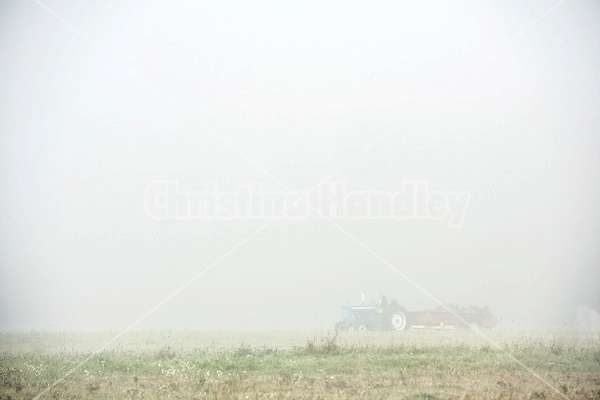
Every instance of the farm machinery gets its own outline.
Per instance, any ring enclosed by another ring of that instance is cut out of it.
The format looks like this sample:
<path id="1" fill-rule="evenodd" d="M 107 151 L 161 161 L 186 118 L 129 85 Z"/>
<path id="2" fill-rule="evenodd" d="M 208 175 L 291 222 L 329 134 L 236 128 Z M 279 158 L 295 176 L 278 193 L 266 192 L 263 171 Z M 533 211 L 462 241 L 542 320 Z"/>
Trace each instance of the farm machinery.
<path id="1" fill-rule="evenodd" d="M 372 303 L 364 304 L 364 293 L 362 304 L 341 306 L 343 319 L 335 324 L 335 331 L 354 330 L 362 331 L 375 330 L 402 331 L 406 329 L 430 328 L 437 329 L 468 329 L 477 330 L 481 328 L 491 328 L 495 326 L 497 321 L 487 307 L 474 307 L 462 308 L 452 304 L 442 305 L 432 310 L 416 311 L 408 311 L 393 299 L 389 305 Z"/>

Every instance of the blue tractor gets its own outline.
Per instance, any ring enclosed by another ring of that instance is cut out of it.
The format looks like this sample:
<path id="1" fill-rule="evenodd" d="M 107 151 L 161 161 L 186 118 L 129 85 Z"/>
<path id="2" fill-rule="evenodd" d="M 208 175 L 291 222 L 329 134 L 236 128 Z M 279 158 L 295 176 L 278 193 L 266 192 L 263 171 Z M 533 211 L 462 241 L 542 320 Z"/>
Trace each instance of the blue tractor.
<path id="1" fill-rule="evenodd" d="M 408 327 L 408 312 L 394 300 L 387 306 L 383 307 L 379 307 L 375 304 L 364 304 L 364 293 L 363 295 L 363 302 L 359 305 L 347 305 L 341 307 L 343 319 L 335 324 L 335 331 L 344 331 L 351 330 L 360 331 L 373 330 L 402 331 Z"/>

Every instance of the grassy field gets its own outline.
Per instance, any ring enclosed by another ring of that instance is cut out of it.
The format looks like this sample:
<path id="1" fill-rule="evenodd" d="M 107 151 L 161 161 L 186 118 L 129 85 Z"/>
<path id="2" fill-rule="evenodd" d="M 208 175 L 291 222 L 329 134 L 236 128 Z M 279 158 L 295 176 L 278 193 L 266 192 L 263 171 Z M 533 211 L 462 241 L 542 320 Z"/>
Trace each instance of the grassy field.
<path id="1" fill-rule="evenodd" d="M 0 334 L 0 399 L 32 398 L 48 389 L 41 398 L 66 399 L 94 398 L 105 399 L 319 399 L 493 399 L 497 398 L 518 399 L 600 399 L 600 338 L 598 334 L 510 332 L 496 331 L 483 332 L 511 355 L 496 348 L 475 332 L 422 330 L 399 333 L 375 332 L 350 332 L 338 335 L 330 332 L 139 332 L 126 334 L 79 366 L 72 374 L 55 386 L 49 386 L 91 355 L 113 337 L 116 333 Z M 556 389 L 551 388 L 509 356 L 514 356 Z"/>

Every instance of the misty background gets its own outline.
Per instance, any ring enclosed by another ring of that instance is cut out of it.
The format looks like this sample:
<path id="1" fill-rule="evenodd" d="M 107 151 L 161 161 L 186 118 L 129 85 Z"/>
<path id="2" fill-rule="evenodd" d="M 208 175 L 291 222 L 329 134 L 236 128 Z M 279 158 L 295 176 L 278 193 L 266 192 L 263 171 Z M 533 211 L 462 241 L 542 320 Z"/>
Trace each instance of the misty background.
<path id="1" fill-rule="evenodd" d="M 600 4 L 591 0 L 567 0 L 517 37 L 513 38 L 558 3 L 545 0 L 528 1 L 332 3 L 152 2 L 133 1 L 77 2 L 50 0 L 0 3 L 0 331 L 123 329 L 264 224 L 261 220 L 153 220 L 144 211 L 144 190 L 156 180 L 177 180 L 182 186 L 199 187 L 215 181 L 223 191 L 260 181 L 266 190 L 284 190 L 279 184 L 209 133 L 209 128 L 293 190 L 308 190 L 404 119 L 401 126 L 330 178 L 354 190 L 401 190 L 403 180 L 427 180 L 431 190 L 470 191 L 472 196 L 462 228 L 449 228 L 446 221 L 335 221 L 443 302 L 489 306 L 503 327 L 590 329 L 597 323 L 600 306 L 600 134 Z M 343 304 L 360 301 L 361 290 L 372 300 L 380 290 L 411 310 L 437 307 L 436 303 L 322 218 L 275 221 L 134 328 L 141 329 L 269 329 L 332 328 Z M 92 44 L 60 20 L 57 15 L 96 44 Z M 157 91 L 176 102 L 170 104 Z"/>

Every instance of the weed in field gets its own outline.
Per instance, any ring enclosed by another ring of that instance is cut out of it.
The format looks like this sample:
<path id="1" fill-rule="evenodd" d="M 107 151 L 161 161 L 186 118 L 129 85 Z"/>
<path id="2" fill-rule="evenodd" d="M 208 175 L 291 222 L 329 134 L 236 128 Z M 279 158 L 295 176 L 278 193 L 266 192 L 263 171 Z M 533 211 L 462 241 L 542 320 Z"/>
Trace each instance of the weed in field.
<path id="1" fill-rule="evenodd" d="M 440 398 L 431 394 L 425 393 L 419 393 L 410 397 L 411 400 L 439 400 Z"/>
<path id="2" fill-rule="evenodd" d="M 172 359 L 176 357 L 176 353 L 168 346 L 162 348 L 156 352 L 155 357 L 158 360 L 168 360 Z"/>
<path id="3" fill-rule="evenodd" d="M 91 393 L 92 393 L 100 389 L 101 386 L 99 382 L 95 381 L 97 382 L 94 382 L 86 384 L 86 389 Z"/>
<path id="4" fill-rule="evenodd" d="M 337 344 L 338 334 L 337 332 L 331 336 L 328 335 L 322 338 L 318 339 L 317 338 L 309 339 L 304 347 L 296 349 L 296 353 L 313 355 L 336 354 L 340 351 L 340 346 Z"/>

